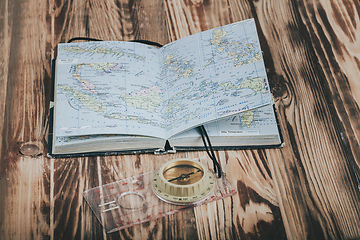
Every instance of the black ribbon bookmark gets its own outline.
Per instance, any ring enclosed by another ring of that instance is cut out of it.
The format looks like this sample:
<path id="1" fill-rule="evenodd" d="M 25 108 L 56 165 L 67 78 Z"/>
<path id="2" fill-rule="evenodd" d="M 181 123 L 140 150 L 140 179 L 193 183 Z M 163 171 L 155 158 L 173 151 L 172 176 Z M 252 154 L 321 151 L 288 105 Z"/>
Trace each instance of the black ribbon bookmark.
<path id="1" fill-rule="evenodd" d="M 220 165 L 213 150 L 210 139 L 208 135 L 204 126 L 202 125 L 198 127 L 198 128 L 200 132 L 202 139 L 203 142 L 208 155 L 213 162 L 213 166 L 214 172 L 218 174 L 218 178 L 221 178 L 222 173 Z"/>
<path id="2" fill-rule="evenodd" d="M 104 41 L 99 39 L 94 38 L 84 37 L 75 37 L 70 39 L 66 42 L 69 43 L 70 43 L 74 41 Z"/>
<path id="3" fill-rule="evenodd" d="M 69 39 L 67 43 L 70 43 L 74 41 L 104 41 L 99 39 L 94 38 L 82 37 L 76 37 L 74 38 Z M 136 42 L 145 44 L 154 46 L 159 47 L 160 47 L 164 46 L 156 42 L 145 40 L 131 40 L 128 42 Z"/>

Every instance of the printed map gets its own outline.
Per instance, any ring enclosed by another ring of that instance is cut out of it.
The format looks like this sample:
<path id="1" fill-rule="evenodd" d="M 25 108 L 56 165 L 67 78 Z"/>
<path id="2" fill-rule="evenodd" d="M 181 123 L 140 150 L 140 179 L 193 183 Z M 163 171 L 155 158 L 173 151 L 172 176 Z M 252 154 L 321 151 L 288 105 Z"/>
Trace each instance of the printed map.
<path id="1" fill-rule="evenodd" d="M 199 124 L 232 114 L 266 105 L 272 101 L 254 21 L 248 20 L 192 35 L 166 45 L 162 49 L 161 82 L 167 86 L 168 94 L 167 114 L 166 119 L 170 120 L 167 125 L 170 135 Z"/>
<path id="2" fill-rule="evenodd" d="M 268 136 L 277 135 L 277 123 L 275 115 L 273 109 L 273 105 L 265 105 L 265 106 L 250 110 L 230 116 L 224 118 L 218 121 L 212 122 L 205 125 L 206 131 L 210 137 L 215 136 L 240 136 L 245 137 L 260 136 Z M 195 130 L 191 129 L 175 136 L 175 138 L 181 138 L 190 136 L 195 137 L 200 134 Z"/>
<path id="3" fill-rule="evenodd" d="M 217 136 L 237 136 L 252 137 L 261 135 L 262 136 L 269 136 L 278 134 L 276 126 L 277 124 L 275 115 L 273 109 L 273 105 L 265 105 L 265 106 L 250 110 L 230 116 L 224 118 L 218 121 L 212 122 L 205 125 L 207 133 L 210 137 Z M 57 144 L 60 145 L 65 144 L 71 141 L 73 143 L 80 143 L 93 139 L 95 140 L 99 138 L 103 139 L 105 138 L 109 139 L 117 137 L 119 135 L 95 135 L 91 136 L 82 136 L 62 137 L 57 139 Z M 189 130 L 178 134 L 173 138 L 180 138 L 197 137 L 200 135 L 196 129 L 191 129 Z"/>
<path id="4" fill-rule="evenodd" d="M 270 104 L 272 101 L 254 21 L 248 20 L 192 35 L 166 45 L 160 49 L 142 44 L 126 42 L 96 42 L 63 44 L 59 44 L 57 68 L 56 119 L 56 136 L 67 137 L 94 134 L 116 134 L 145 135 L 167 139 L 171 136 L 195 126 L 237 113 Z M 253 115 L 249 111 L 243 114 L 242 122 L 244 126 L 252 124 Z M 62 116 L 67 112 L 67 117 Z"/>
<path id="5" fill-rule="evenodd" d="M 142 135 L 144 126 L 151 133 L 158 137 L 165 135 L 160 131 L 165 121 L 162 117 L 162 101 L 163 89 L 158 85 L 159 65 L 158 49 L 137 43 L 111 42 L 92 42 L 88 43 L 66 44 L 60 45 L 57 69 L 57 89 L 56 114 L 60 117 L 56 118 L 56 126 L 57 136 L 70 136 L 94 134 L 127 134 Z M 61 117 L 64 113 L 69 113 L 67 118 Z"/>

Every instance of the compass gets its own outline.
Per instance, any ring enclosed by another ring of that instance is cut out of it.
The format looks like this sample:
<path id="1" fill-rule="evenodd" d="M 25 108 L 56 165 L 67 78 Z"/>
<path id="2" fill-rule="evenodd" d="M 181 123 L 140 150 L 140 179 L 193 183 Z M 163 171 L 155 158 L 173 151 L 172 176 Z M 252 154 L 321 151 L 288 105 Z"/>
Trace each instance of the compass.
<path id="1" fill-rule="evenodd" d="M 182 205 L 193 204 L 201 201 L 205 199 L 214 191 L 215 181 L 213 174 L 202 164 L 200 162 L 189 159 L 175 159 L 167 162 L 157 171 L 155 173 L 152 180 L 152 189 L 156 196 L 162 200 L 171 203 Z"/>

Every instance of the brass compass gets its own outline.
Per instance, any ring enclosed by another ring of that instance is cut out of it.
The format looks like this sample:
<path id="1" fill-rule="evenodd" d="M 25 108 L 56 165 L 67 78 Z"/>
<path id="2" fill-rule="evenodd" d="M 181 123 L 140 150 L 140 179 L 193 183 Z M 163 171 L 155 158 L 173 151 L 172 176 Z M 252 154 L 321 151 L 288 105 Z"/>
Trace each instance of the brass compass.
<path id="1" fill-rule="evenodd" d="M 189 159 L 175 159 L 164 164 L 154 175 L 152 182 L 152 189 L 156 196 L 165 201 L 171 203 L 183 205 L 192 204 L 202 201 L 213 192 L 215 181 L 213 174 L 202 164 L 200 162 Z"/>

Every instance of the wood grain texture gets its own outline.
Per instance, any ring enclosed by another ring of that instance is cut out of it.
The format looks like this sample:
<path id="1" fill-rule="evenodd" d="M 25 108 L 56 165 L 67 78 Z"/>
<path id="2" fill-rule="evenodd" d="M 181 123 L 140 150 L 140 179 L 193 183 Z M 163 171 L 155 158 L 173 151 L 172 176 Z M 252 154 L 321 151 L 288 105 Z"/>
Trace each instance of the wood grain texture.
<path id="1" fill-rule="evenodd" d="M 343 139 L 347 137 L 341 134 L 341 123 L 332 101 L 332 92 L 327 82 L 328 69 L 320 66 L 321 62 L 337 65 L 325 58 L 320 58 L 324 53 L 320 46 L 314 45 L 310 35 L 314 32 L 305 25 L 308 16 L 301 18 L 302 10 L 301 4 L 291 3 L 284 1 L 271 6 L 260 1 L 254 6 L 262 14 L 257 14 L 260 24 L 267 26 L 262 28 L 266 39 L 268 39 L 271 55 L 275 61 L 274 70 L 282 85 L 286 85 L 287 89 L 277 103 L 286 141 L 290 143 L 270 162 L 274 164 L 273 171 L 277 170 L 280 175 L 274 174 L 277 183 L 281 182 L 280 196 L 288 196 L 282 199 L 287 210 L 281 212 L 290 214 L 290 225 L 294 228 L 286 234 L 295 238 L 325 238 L 329 239 L 340 238 L 350 239 L 359 236 L 359 229 L 357 225 L 349 226 L 349 222 L 359 222 L 359 193 L 353 169 L 354 161 L 348 154 Z M 295 206 L 302 206 L 296 211 L 290 211 Z M 289 186 L 285 185 L 286 181 L 284 175 L 288 176 Z M 281 13 L 275 19 L 273 12 Z M 293 15 L 292 19 L 285 18 Z M 348 102 L 344 101 L 345 108 Z M 281 168 L 283 173 L 279 172 Z M 285 160 L 282 156 L 286 156 Z"/>
<path id="2" fill-rule="evenodd" d="M 319 60 L 320 66 L 328 71 L 324 71 L 325 78 L 330 89 L 332 101 L 342 124 L 340 131 L 342 135 L 346 136 L 343 140 L 344 144 L 349 144 L 352 152 L 349 157 L 354 156 L 355 162 L 353 166 L 360 175 L 360 162 L 359 133 L 360 127 L 359 120 L 359 106 L 360 96 L 357 90 L 360 86 L 359 82 L 360 70 L 360 51 L 357 44 L 360 37 L 359 33 L 360 15 L 360 4 L 356 1 L 340 1 L 334 2 L 320 1 L 315 3 L 311 4 L 305 2 L 301 3 L 302 9 L 300 13 L 303 21 L 309 31 L 312 45 Z M 313 16 L 310 18 L 305 16 Z"/>
<path id="3" fill-rule="evenodd" d="M 212 238 L 221 239 L 285 239 L 286 237 L 284 226 L 279 207 L 278 200 L 264 151 L 262 150 L 250 150 L 241 152 L 235 151 L 228 151 L 219 153 L 218 158 L 224 171 L 233 186 L 237 188 L 238 195 L 195 208 L 196 218 L 200 239 L 208 239 Z"/>
<path id="4" fill-rule="evenodd" d="M 1 125 L 1 172 L 5 174 L 1 186 L 7 187 L 1 191 L 1 239 L 17 239 L 42 238 L 48 236 L 49 226 L 48 214 L 49 210 L 48 171 L 48 161 L 45 157 L 34 158 L 26 157 L 19 154 L 19 147 L 24 143 L 36 143 L 40 148 L 40 154 L 43 154 L 46 123 L 46 112 L 45 89 L 48 85 L 44 81 L 49 78 L 50 65 L 47 60 L 50 56 L 50 46 L 47 38 L 50 27 L 47 23 L 47 6 L 40 1 L 30 3 L 26 1 L 1 1 L 1 15 L 4 17 L 1 22 L 1 41 L 4 54 L 1 58 L 2 70 L 1 82 L 2 86 L 1 99 L 5 104 L 2 112 Z"/>
<path id="5" fill-rule="evenodd" d="M 0 90 L 0 94 L 1 98 L 0 101 L 1 105 L 0 106 L 1 120 L 3 120 L 5 116 L 4 114 L 5 110 L 5 104 L 8 75 L 9 61 L 11 38 L 11 32 L 8 30 L 11 28 L 11 24 L 9 22 L 9 13 L 10 13 L 8 1 L 4 1 L 0 3 L 0 24 L 1 28 L 0 36 L 2 40 L 0 43 L 0 50 L 2 54 L 0 56 Z M 3 132 L 4 125 L 0 123 L 0 132 Z M 0 136 L 0 140 L 2 143 L 2 133 Z M 2 144 L 0 144 L 0 153 L 1 151 Z"/>
<path id="6" fill-rule="evenodd" d="M 342 0 L 288 0 L 272 1 L 218 0 L 47 0 L 0 0 L 0 155 L 0 239 L 290 239 L 360 239 L 360 191 L 356 173 L 360 176 L 359 124 L 360 54 L 359 47 L 360 5 L 358 1 Z M 271 87 L 274 97 L 286 146 L 280 149 L 232 151 L 220 151 L 216 153 L 231 184 L 237 188 L 238 195 L 109 234 L 105 232 L 82 197 L 82 192 L 91 188 L 157 169 L 170 158 L 197 158 L 206 156 L 206 152 L 186 152 L 168 156 L 139 155 L 59 159 L 48 159 L 45 155 L 50 79 L 50 60 L 56 56 L 56 45 L 78 35 L 108 40 L 121 40 L 144 39 L 164 44 L 195 33 L 252 17 L 255 19 Z M 20 155 L 19 150 L 22 145 L 30 143 L 39 146 L 40 154 L 35 157 Z"/>

